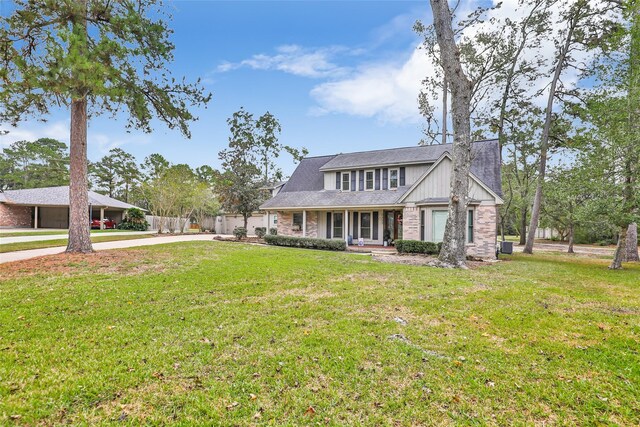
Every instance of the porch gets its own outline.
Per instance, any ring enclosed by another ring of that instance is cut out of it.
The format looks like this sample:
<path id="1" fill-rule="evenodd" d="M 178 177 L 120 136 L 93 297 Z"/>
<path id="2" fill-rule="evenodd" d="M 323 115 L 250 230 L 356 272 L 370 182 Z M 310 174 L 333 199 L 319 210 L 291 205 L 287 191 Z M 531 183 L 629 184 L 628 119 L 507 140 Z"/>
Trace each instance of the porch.
<path id="1" fill-rule="evenodd" d="M 278 233 L 284 235 L 302 237 L 345 240 L 349 246 L 358 247 L 358 243 L 368 246 L 376 246 L 383 249 L 385 241 L 390 247 L 395 240 L 402 239 L 405 234 L 404 219 L 404 213 L 402 207 L 390 207 L 386 209 L 378 207 L 357 207 L 359 208 L 348 209 L 285 211 L 277 211 L 277 219 Z"/>

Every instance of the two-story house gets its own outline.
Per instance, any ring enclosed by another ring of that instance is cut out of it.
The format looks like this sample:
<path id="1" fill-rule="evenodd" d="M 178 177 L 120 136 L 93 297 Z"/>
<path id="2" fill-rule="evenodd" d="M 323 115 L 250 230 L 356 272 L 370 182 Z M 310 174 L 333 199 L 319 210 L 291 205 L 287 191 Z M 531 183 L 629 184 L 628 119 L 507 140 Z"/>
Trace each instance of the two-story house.
<path id="1" fill-rule="evenodd" d="M 418 146 L 304 158 L 279 193 L 261 206 L 261 210 L 277 216 L 278 234 L 305 237 L 353 240 L 363 239 L 365 244 L 382 245 L 384 240 L 406 239 L 442 242 L 447 217 L 452 165 L 451 144 Z M 473 142 L 470 182 L 470 198 L 467 221 L 467 254 L 487 258 L 494 256 L 497 237 L 498 208 L 501 203 L 500 154 L 497 140 Z"/>

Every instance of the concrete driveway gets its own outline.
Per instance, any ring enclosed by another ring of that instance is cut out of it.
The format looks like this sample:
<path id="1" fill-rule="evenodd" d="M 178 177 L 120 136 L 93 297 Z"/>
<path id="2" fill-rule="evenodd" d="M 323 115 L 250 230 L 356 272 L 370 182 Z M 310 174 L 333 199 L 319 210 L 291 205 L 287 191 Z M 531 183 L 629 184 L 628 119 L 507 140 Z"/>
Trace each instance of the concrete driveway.
<path id="1" fill-rule="evenodd" d="M 18 243 L 25 242 L 42 241 L 64 239 L 68 237 L 68 233 L 63 234 L 47 235 L 21 236 L 5 237 L 0 237 L 0 244 Z M 93 233 L 92 236 L 97 237 L 97 236 L 126 235 L 130 235 L 153 234 L 157 231 L 110 231 L 106 233 Z"/>
<path id="2" fill-rule="evenodd" d="M 115 249 L 153 245 L 173 243 L 177 242 L 200 241 L 212 241 L 214 236 L 210 234 L 205 234 L 201 235 L 188 235 L 166 236 L 156 237 L 134 240 L 127 240 L 97 243 L 93 243 L 93 249 L 97 251 Z M 0 263 L 4 263 L 28 259 L 43 256 L 57 254 L 64 252 L 67 246 L 56 247 L 21 251 L 9 252 L 0 254 Z"/>

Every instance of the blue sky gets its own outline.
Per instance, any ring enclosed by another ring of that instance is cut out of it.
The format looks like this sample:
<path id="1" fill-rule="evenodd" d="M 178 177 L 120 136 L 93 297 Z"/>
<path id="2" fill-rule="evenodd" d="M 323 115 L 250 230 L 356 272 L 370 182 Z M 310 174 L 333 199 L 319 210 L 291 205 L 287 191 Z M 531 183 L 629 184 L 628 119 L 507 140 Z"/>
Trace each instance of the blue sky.
<path id="1" fill-rule="evenodd" d="M 91 121 L 89 131 L 89 158 L 96 161 L 115 145 L 135 155 L 139 160 L 156 151 L 175 163 L 187 163 L 195 167 L 204 164 L 219 166 L 217 153 L 227 145 L 228 131 L 226 119 L 241 106 L 258 116 L 268 110 L 280 120 L 283 130 L 280 141 L 289 145 L 307 147 L 312 155 L 416 145 L 421 137 L 421 120 L 417 113 L 416 98 L 420 80 L 427 72 L 427 63 L 416 49 L 420 39 L 411 29 L 416 19 L 426 19 L 430 13 L 427 1 L 184 1 L 166 2 L 173 15 L 175 62 L 169 67 L 175 77 L 186 76 L 190 81 L 202 77 L 205 90 L 213 92 L 213 99 L 207 109 L 195 110 L 200 120 L 192 125 L 192 139 L 188 140 L 159 123 L 152 134 L 137 132 L 127 133 L 124 127 L 126 121 L 99 117 Z M 50 136 L 68 142 L 68 110 L 55 110 L 44 124 L 31 118 L 2 138 L 0 142 L 3 147 L 15 140 Z M 288 157 L 279 161 L 286 174 L 295 167 Z"/>

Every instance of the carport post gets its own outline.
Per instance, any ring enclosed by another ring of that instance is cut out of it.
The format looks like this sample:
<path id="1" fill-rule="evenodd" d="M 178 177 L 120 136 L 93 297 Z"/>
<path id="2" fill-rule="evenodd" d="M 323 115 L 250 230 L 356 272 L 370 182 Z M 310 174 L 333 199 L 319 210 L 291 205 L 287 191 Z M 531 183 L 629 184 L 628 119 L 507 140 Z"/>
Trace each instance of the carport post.
<path id="1" fill-rule="evenodd" d="M 100 229 L 103 230 L 104 228 L 104 208 L 103 206 L 100 210 Z"/>
<path id="2" fill-rule="evenodd" d="M 34 215 L 34 229 L 37 229 L 38 227 L 38 215 L 39 211 L 38 210 L 38 206 L 35 206 Z"/>

